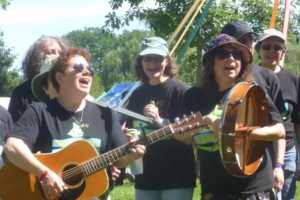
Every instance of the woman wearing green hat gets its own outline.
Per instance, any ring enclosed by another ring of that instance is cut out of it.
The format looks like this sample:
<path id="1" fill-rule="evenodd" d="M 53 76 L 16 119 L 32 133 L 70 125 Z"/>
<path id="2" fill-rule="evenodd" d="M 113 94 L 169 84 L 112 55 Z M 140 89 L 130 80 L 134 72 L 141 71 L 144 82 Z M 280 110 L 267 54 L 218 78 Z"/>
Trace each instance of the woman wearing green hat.
<path id="1" fill-rule="evenodd" d="M 142 49 L 136 60 L 135 70 L 138 78 L 142 83 L 140 87 L 135 90 L 129 100 L 128 109 L 138 113 L 143 114 L 155 120 L 157 126 L 149 128 L 153 130 L 175 119 L 178 115 L 182 100 L 183 95 L 188 86 L 175 78 L 177 69 L 169 55 L 167 43 L 165 40 L 159 37 L 150 37 L 143 40 Z M 194 155 L 191 146 L 183 144 L 171 138 L 168 138 L 149 146 L 143 159 L 143 171 L 135 177 L 136 200 L 192 200 L 193 194 L 193 188 L 195 184 Z M 134 122 L 128 120 L 130 128 Z"/>

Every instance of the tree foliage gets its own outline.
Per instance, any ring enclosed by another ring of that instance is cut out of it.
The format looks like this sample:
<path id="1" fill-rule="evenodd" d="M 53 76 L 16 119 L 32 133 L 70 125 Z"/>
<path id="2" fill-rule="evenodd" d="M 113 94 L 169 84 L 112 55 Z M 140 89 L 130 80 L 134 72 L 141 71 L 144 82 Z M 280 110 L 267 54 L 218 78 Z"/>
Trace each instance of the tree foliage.
<path id="1" fill-rule="evenodd" d="M 223 0 L 219 1 L 214 1 L 209 10 L 208 15 L 193 42 L 190 46 L 191 49 L 186 52 L 186 56 L 181 64 L 180 76 L 185 82 L 192 83 L 196 82 L 195 73 L 200 70 L 201 62 L 202 50 L 206 43 L 214 37 L 218 33 L 225 24 L 231 21 L 242 20 L 251 23 L 256 31 L 258 32 L 267 27 L 269 23 L 269 17 L 265 16 L 271 16 L 271 8 L 272 4 L 267 0 L 246 0 L 242 1 Z M 107 26 L 114 28 L 118 28 L 119 26 L 127 23 L 134 18 L 137 18 L 144 21 L 156 35 L 161 36 L 167 39 L 172 33 L 186 14 L 189 9 L 192 5 L 194 1 L 190 0 L 183 1 L 181 0 L 172 0 L 168 1 L 164 0 L 157 0 L 157 7 L 153 8 L 145 8 L 142 0 L 111 0 L 111 5 L 114 11 L 109 16 L 107 19 Z M 125 16 L 116 16 L 117 11 L 125 2 L 129 3 L 131 7 Z"/>
<path id="2" fill-rule="evenodd" d="M 14 88 L 19 84 L 20 80 L 17 72 L 9 70 L 13 63 L 14 62 L 15 56 L 11 53 L 11 49 L 7 47 L 6 46 L 3 39 L 3 34 L 4 33 L 0 32 L 0 80 L 0 95 L 3 96 L 10 96 L 11 93 Z"/>
<path id="3" fill-rule="evenodd" d="M 2 9 L 6 9 L 6 7 L 10 4 L 10 0 L 0 0 L 0 7 L 1 5 Z"/>
<path id="4" fill-rule="evenodd" d="M 95 89 L 94 91 L 99 91 L 97 95 L 92 90 L 92 95 L 96 96 L 104 90 L 108 90 L 116 83 L 136 80 L 134 72 L 134 65 L 135 59 L 139 51 L 141 41 L 145 36 L 151 33 L 140 31 L 136 31 L 128 32 L 126 31 L 119 35 L 114 34 L 102 28 L 88 28 L 81 30 L 73 31 L 65 35 L 66 39 L 70 41 L 75 46 L 84 48 L 88 49 L 92 56 L 92 63 L 99 80 L 95 79 L 94 83 L 98 85 L 98 90 Z"/>

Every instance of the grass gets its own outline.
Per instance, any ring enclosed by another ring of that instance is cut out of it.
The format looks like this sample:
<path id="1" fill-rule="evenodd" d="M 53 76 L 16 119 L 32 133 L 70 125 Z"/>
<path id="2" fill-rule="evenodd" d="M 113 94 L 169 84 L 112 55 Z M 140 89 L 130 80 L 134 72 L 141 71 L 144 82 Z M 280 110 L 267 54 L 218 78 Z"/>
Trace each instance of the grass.
<path id="1" fill-rule="evenodd" d="M 127 181 L 126 180 L 122 186 L 116 186 L 111 193 L 111 200 L 134 200 L 134 188 L 133 184 Z M 193 200 L 199 200 L 200 198 L 200 187 L 198 183 L 194 191 L 194 193 Z M 300 199 L 300 182 L 297 182 L 297 188 L 296 195 L 296 199 Z"/>

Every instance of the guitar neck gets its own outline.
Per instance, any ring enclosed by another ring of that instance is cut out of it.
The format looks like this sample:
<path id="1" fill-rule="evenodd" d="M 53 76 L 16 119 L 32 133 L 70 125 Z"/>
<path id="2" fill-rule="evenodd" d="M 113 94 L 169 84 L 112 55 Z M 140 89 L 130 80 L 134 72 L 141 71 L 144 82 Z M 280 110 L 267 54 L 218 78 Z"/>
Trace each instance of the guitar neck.
<path id="1" fill-rule="evenodd" d="M 111 165 L 115 162 L 119 160 L 123 157 L 131 153 L 130 149 L 133 144 L 129 143 L 126 144 L 121 146 L 115 149 L 100 155 L 93 159 L 88 161 L 81 164 L 81 170 L 84 176 L 89 176 L 96 172 L 105 168 Z M 169 136 L 173 133 L 173 130 L 171 125 L 170 125 L 153 132 L 144 137 L 140 138 L 139 140 L 134 143 L 137 144 L 149 145 L 161 140 Z"/>

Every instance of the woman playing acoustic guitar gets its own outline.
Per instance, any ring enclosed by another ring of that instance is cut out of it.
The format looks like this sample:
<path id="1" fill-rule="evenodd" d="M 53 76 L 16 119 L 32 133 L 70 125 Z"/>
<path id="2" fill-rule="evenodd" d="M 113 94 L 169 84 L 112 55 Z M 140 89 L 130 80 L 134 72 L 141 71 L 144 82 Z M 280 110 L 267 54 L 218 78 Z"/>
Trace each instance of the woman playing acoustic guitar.
<path id="1" fill-rule="evenodd" d="M 284 128 L 281 122 L 281 118 L 272 103 L 268 102 L 270 109 L 269 115 L 272 121 L 266 126 L 250 129 L 249 133 L 249 140 L 257 140 L 266 141 L 268 144 L 264 151 L 262 163 L 256 171 L 252 175 L 246 176 L 234 176 L 226 171 L 222 162 L 219 150 L 220 148 L 218 138 L 220 131 L 221 111 L 229 91 L 242 79 L 243 75 L 248 72 L 252 57 L 248 48 L 230 36 L 225 34 L 220 34 L 208 44 L 207 50 L 203 56 L 203 75 L 200 87 L 194 87 L 188 90 L 185 96 L 185 102 L 186 112 L 195 111 L 199 111 L 204 115 L 204 121 L 209 125 L 210 129 L 201 132 L 201 134 L 193 134 L 193 136 L 181 135 L 176 135 L 177 140 L 187 143 L 194 143 L 197 148 L 200 165 L 201 199 L 206 200 L 241 200 L 272 199 L 272 195 L 273 179 L 271 161 L 269 153 L 269 147 L 271 147 L 271 141 L 276 140 L 285 136 Z M 257 149 L 251 149 L 253 152 Z"/>
<path id="2" fill-rule="evenodd" d="M 86 199 L 92 193 L 86 192 L 89 188 L 89 182 L 80 181 L 80 178 L 95 175 L 94 170 L 100 166 L 101 160 L 98 165 L 92 165 L 95 163 L 87 163 L 83 164 L 77 161 L 72 161 L 72 158 L 80 160 L 86 155 L 86 149 L 80 147 L 76 148 L 60 157 L 55 158 L 49 165 L 45 164 L 48 161 L 37 159 L 38 155 L 32 154 L 39 151 L 43 153 L 57 151 L 78 140 L 82 140 L 89 141 L 97 151 L 103 153 L 113 148 L 127 143 L 127 139 L 122 132 L 119 122 L 114 113 L 110 109 L 99 106 L 86 100 L 86 96 L 89 94 L 93 78 L 94 71 L 90 65 L 90 54 L 83 49 L 69 48 L 61 54 L 52 68 L 48 71 L 41 72 L 50 79 L 57 93 L 57 97 L 44 104 L 40 103 L 30 105 L 18 122 L 16 124 L 12 134 L 8 139 L 5 147 L 5 151 L 8 158 L 13 164 L 34 176 L 40 183 L 44 196 L 48 199 L 58 199 L 63 196 L 66 199 Z M 145 148 L 143 145 L 131 145 L 128 155 L 124 157 L 114 164 L 119 167 L 124 167 L 131 161 L 140 157 L 144 154 Z M 17 184 L 12 184 L 19 198 L 15 197 L 13 199 L 40 199 L 31 197 L 32 194 L 22 194 L 22 190 L 25 190 L 30 187 L 25 185 L 17 190 Z M 93 184 L 91 190 L 103 187 L 108 178 L 105 175 L 102 183 L 96 178 L 101 183 Z M 65 170 L 63 174 L 54 172 L 54 168 L 62 168 L 69 165 L 70 169 Z M 113 164 L 110 160 L 116 160 L 117 154 L 104 160 L 104 164 Z M 55 167 L 57 163 L 66 161 L 65 166 Z M 72 169 L 72 165 L 80 165 L 76 168 Z M 64 180 L 69 180 L 68 185 Z M 83 193 L 87 196 L 81 197 Z M 16 183 L 20 182 L 16 179 Z"/>

